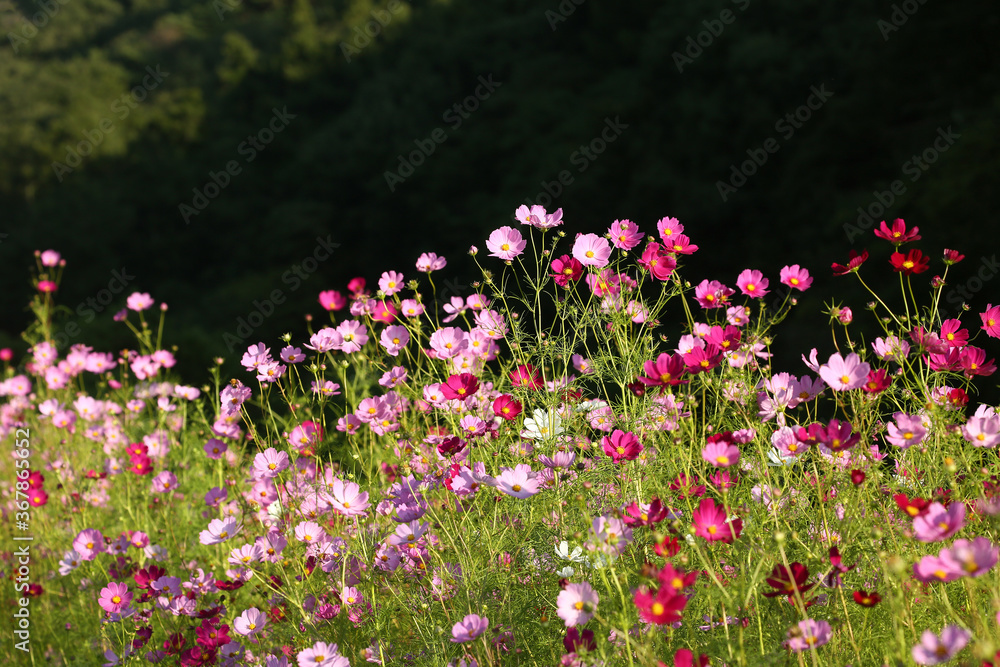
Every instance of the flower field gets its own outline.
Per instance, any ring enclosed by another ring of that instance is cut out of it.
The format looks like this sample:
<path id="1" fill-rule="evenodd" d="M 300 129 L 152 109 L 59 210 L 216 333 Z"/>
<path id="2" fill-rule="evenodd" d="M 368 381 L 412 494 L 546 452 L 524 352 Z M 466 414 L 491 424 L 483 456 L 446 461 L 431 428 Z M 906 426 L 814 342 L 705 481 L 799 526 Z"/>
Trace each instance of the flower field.
<path id="1" fill-rule="evenodd" d="M 502 226 L 471 252 L 482 269 L 472 292 L 440 303 L 434 278 L 447 259 L 425 252 L 407 272 L 393 269 L 318 295 L 330 320 L 244 350 L 240 377 L 175 377 L 176 351 L 163 346 L 166 309 L 152 294 L 133 293 L 113 318 L 135 333 L 135 349 L 114 351 L 81 344 L 62 351 L 52 344 L 60 283 L 73 266 L 53 250 L 38 253 L 26 359 L 1 350 L 0 432 L 11 453 L 0 465 L 5 664 L 60 665 L 436 665 L 688 666 L 693 665 L 1000 665 L 1000 413 L 974 399 L 997 369 L 988 349 L 1000 335 L 1000 305 L 975 304 L 959 318 L 944 318 L 938 305 L 950 268 L 965 257 L 953 249 L 930 257 L 915 247 L 922 235 L 901 220 L 882 224 L 867 241 L 895 249 L 887 265 L 870 261 L 866 250 L 830 267 L 841 280 L 862 280 L 865 272 L 898 273 L 899 293 L 870 295 L 868 311 L 830 306 L 830 324 L 793 370 L 771 368 L 771 349 L 781 341 L 780 325 L 814 277 L 797 263 L 706 279 L 685 275 L 685 259 L 700 249 L 673 217 L 644 225 L 618 219 L 605 230 L 567 238 L 560 211 L 520 206 L 517 227 Z M 854 319 L 882 328 L 875 340 L 863 339 Z M 684 333 L 668 340 L 668 325 Z"/>

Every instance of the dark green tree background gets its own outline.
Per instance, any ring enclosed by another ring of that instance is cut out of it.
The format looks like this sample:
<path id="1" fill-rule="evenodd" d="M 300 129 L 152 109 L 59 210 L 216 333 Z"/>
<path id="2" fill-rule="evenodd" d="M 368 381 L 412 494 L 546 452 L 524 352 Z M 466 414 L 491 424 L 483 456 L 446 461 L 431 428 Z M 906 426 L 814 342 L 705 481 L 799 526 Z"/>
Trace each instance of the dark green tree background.
<path id="1" fill-rule="evenodd" d="M 650 233 L 665 214 L 679 217 L 701 250 L 688 261 L 687 279 L 716 278 L 731 285 L 742 268 L 760 268 L 776 286 L 780 266 L 799 262 L 818 279 L 784 332 L 789 364 L 810 345 L 825 344 L 823 301 L 835 297 L 863 318 L 866 298 L 849 278 L 830 279 L 829 265 L 853 248 L 871 248 L 871 283 L 892 290 L 888 245 L 850 227 L 897 179 L 905 187 L 877 220 L 902 217 L 925 233 L 920 247 L 935 259 L 945 246 L 968 254 L 949 282 L 962 286 L 993 254 L 1000 160 L 1000 14 L 988 0 L 827 3 L 681 0 L 677 2 L 550 1 L 154 0 L 16 0 L 0 7 L 0 201 L 4 214 L 1 344 L 24 347 L 18 336 L 28 322 L 29 273 L 34 249 L 57 248 L 69 262 L 59 301 L 74 309 L 108 285 L 116 269 L 134 276 L 125 292 L 92 320 L 74 313 L 82 333 L 72 340 L 111 349 L 129 344 L 124 328 L 110 321 L 128 291 L 146 291 L 170 305 L 167 343 L 181 345 L 184 367 L 199 374 L 214 356 L 238 357 L 223 341 L 255 307 L 279 289 L 284 301 L 245 342 L 274 342 L 286 330 L 304 340 L 304 313 L 324 316 L 315 300 L 320 289 L 340 289 L 356 274 L 373 282 L 388 268 L 415 278 L 414 259 L 426 250 L 447 256 L 449 291 L 468 291 L 476 275 L 465 252 L 545 189 L 562 190 L 549 207 L 565 209 L 566 232 L 602 231 L 616 218 L 631 218 Z M 719 185 L 773 137 L 778 146 L 737 191 L 721 196 Z M 400 159 L 430 141 L 435 150 L 401 182 L 387 183 L 387 172 L 400 172 Z M 300 264 L 316 249 L 318 237 L 341 245 L 310 274 Z M 580 155 L 610 121 L 621 130 L 593 160 Z M 912 165 L 947 130 L 958 137 L 924 169 Z M 216 196 L 201 202 L 195 195 L 228 167 L 240 167 Z M 787 120 L 816 90 L 830 94 L 803 122 Z M 268 144 L 243 142 L 285 122 Z M 972 300 L 978 309 L 997 291 L 989 282 Z M 916 281 L 922 285 L 942 269 L 939 263 Z"/>

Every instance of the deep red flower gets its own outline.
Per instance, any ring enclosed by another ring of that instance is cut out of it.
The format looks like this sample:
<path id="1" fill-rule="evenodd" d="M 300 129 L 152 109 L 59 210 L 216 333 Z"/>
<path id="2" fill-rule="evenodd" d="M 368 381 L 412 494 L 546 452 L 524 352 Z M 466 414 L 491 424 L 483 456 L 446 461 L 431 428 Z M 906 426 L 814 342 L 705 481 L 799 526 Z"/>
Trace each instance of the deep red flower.
<path id="1" fill-rule="evenodd" d="M 860 267 L 869 257 L 867 250 L 863 250 L 860 255 L 852 249 L 849 253 L 849 259 L 847 265 L 842 265 L 834 262 L 831 266 L 834 276 L 839 276 L 844 275 L 850 272 L 856 272 Z"/>
<path id="2" fill-rule="evenodd" d="M 889 260 L 895 272 L 903 273 L 905 275 L 919 274 L 928 270 L 929 266 L 929 258 L 923 254 L 920 250 L 912 249 L 905 255 L 898 252 L 894 252 Z"/>
<path id="3" fill-rule="evenodd" d="M 878 229 L 874 230 L 874 234 L 878 237 L 889 241 L 897 246 L 913 241 L 920 240 L 919 227 L 913 227 L 911 230 L 907 231 L 905 223 L 903 219 L 895 219 L 891 228 L 883 221 Z"/>
<path id="4" fill-rule="evenodd" d="M 965 257 L 965 255 L 958 252 L 958 251 L 949 249 L 945 249 L 943 255 L 944 253 L 944 263 L 947 265 L 952 265 L 962 261 Z"/>
<path id="5" fill-rule="evenodd" d="M 928 500 L 917 497 L 909 498 L 904 493 L 900 493 L 893 496 L 893 498 L 900 510 L 906 513 L 910 518 L 914 518 L 927 512 L 930 504 Z"/>
<path id="6" fill-rule="evenodd" d="M 147 568 L 139 569 L 134 575 L 134 579 L 139 589 L 148 589 L 152 582 L 166 575 L 166 570 L 155 565 L 151 565 Z"/>
<path id="7" fill-rule="evenodd" d="M 890 386 L 895 379 L 888 376 L 885 369 L 878 369 L 869 372 L 865 383 L 861 388 L 868 393 L 880 393 Z"/>
<path id="8" fill-rule="evenodd" d="M 550 275 L 559 286 L 563 287 L 567 287 L 571 281 L 575 282 L 580 280 L 584 272 L 584 266 L 580 261 L 568 255 L 564 255 L 552 261 L 551 266 L 554 272 Z"/>
<path id="9" fill-rule="evenodd" d="M 654 549 L 655 553 L 660 556 L 666 558 L 670 558 L 679 553 L 681 547 L 679 542 L 675 536 L 667 535 L 660 541 L 654 544 Z"/>
<path id="10" fill-rule="evenodd" d="M 809 572 L 807 567 L 798 562 L 791 563 L 790 569 L 781 564 L 775 566 L 770 577 L 765 580 L 768 585 L 772 586 L 775 590 L 762 594 L 766 597 L 775 597 L 781 595 L 786 595 L 791 599 L 796 590 L 802 595 L 816 584 L 805 584 L 809 577 Z"/>
<path id="11" fill-rule="evenodd" d="M 437 445 L 437 450 L 440 455 L 446 457 L 450 457 L 462 451 L 465 447 L 467 443 L 457 436 L 453 436 L 444 440 Z"/>
<path id="12" fill-rule="evenodd" d="M 583 630 L 582 634 L 575 626 L 568 630 L 563 642 L 567 653 L 578 653 L 582 649 L 588 651 L 592 651 L 596 650 L 597 646 L 593 630 Z"/>
<path id="13" fill-rule="evenodd" d="M 873 607 L 881 601 L 881 596 L 875 591 L 868 593 L 860 589 L 857 591 L 853 592 L 854 601 L 858 604 L 864 607 Z"/>

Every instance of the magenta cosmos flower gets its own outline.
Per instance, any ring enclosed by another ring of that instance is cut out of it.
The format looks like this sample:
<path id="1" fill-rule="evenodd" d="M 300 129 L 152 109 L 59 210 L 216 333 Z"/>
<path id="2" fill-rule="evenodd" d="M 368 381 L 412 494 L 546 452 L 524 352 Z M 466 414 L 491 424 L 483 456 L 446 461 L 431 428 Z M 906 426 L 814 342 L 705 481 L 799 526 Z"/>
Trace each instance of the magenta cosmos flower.
<path id="1" fill-rule="evenodd" d="M 956 625 L 948 625 L 942 631 L 940 637 L 936 635 L 930 630 L 925 630 L 921 637 L 921 642 L 912 648 L 912 656 L 915 662 L 920 665 L 934 665 L 951 660 L 953 656 L 965 647 L 971 636 L 969 632 Z"/>
<path id="2" fill-rule="evenodd" d="M 610 257 L 611 247 L 608 241 L 604 238 L 595 234 L 582 234 L 576 238 L 573 249 L 573 257 L 585 266 L 594 266 L 600 268 L 607 266 Z"/>
<path id="3" fill-rule="evenodd" d="M 739 275 L 737 279 L 737 285 L 744 295 L 753 298 L 758 298 L 762 297 L 768 293 L 769 280 L 763 277 L 762 272 L 755 270 L 745 269 Z"/>
<path id="4" fill-rule="evenodd" d="M 243 612 L 239 617 L 234 620 L 234 628 L 237 633 L 244 636 L 249 636 L 258 633 L 263 629 L 267 622 L 267 618 L 265 614 L 253 606 Z"/>
<path id="5" fill-rule="evenodd" d="M 582 625 L 589 621 L 599 602 L 599 596 L 589 583 L 585 582 L 577 584 L 569 584 L 560 593 L 557 598 L 557 615 L 564 620 L 567 627 Z"/>
<path id="6" fill-rule="evenodd" d="M 708 541 L 721 541 L 730 543 L 739 537 L 742 529 L 742 520 L 738 518 L 728 519 L 724 507 L 718 507 L 711 498 L 704 498 L 692 515 L 693 526 L 696 535 L 704 538 Z"/>
<path id="7" fill-rule="evenodd" d="M 819 374 L 826 384 L 836 391 L 843 391 L 858 388 L 863 386 L 871 369 L 868 363 L 862 362 L 856 353 L 850 353 L 845 360 L 839 353 L 833 353 L 827 363 L 819 368 Z"/>
<path id="8" fill-rule="evenodd" d="M 644 449 L 643 445 L 639 441 L 637 436 L 631 432 L 624 432 L 616 428 L 610 435 L 602 438 L 603 451 L 611 458 L 614 463 L 635 460 Z"/>
<path id="9" fill-rule="evenodd" d="M 630 250 L 641 242 L 643 238 L 643 234 L 638 230 L 638 226 L 634 223 L 628 220 L 615 220 L 612 224 L 609 230 L 612 244 L 617 248 L 624 250 Z"/>
<path id="10" fill-rule="evenodd" d="M 989 337 L 1000 338 L 1000 306 L 994 306 L 988 303 L 986 310 L 980 314 L 982 325 L 981 329 L 985 331 Z"/>
<path id="11" fill-rule="evenodd" d="M 506 261 L 512 260 L 522 253 L 526 245 L 525 241 L 518 230 L 507 226 L 504 226 L 492 232 L 486 242 L 487 248 L 491 251 L 489 256 L 494 256 Z"/>
<path id="12" fill-rule="evenodd" d="M 920 541 L 927 543 L 942 541 L 954 535 L 964 526 L 964 518 L 966 509 L 964 503 L 960 502 L 953 503 L 946 508 L 938 502 L 933 502 L 926 512 L 916 517 L 913 522 L 915 537 Z"/>
<path id="13" fill-rule="evenodd" d="M 133 594 L 128 591 L 128 586 L 124 583 L 111 582 L 100 592 L 99 605 L 106 611 L 110 613 L 118 613 L 129 605 L 133 598 Z"/>
<path id="14" fill-rule="evenodd" d="M 486 617 L 481 617 L 475 614 L 469 614 L 461 621 L 455 624 L 452 629 L 452 642 L 457 643 L 462 643 L 471 641 L 475 639 L 488 629 L 490 620 Z"/>
<path id="15" fill-rule="evenodd" d="M 816 648 L 825 644 L 831 639 L 832 629 L 827 621 L 808 619 L 799 623 L 788 631 L 787 645 L 790 650 L 797 652 Z"/>

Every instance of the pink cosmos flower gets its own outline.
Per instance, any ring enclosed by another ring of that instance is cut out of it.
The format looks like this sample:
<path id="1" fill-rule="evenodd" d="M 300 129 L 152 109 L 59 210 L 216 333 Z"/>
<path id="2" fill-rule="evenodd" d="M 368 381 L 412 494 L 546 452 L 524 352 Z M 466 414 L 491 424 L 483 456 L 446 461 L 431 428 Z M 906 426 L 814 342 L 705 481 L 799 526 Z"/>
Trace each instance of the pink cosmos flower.
<path id="1" fill-rule="evenodd" d="M 933 502 L 925 513 L 916 517 L 913 522 L 914 535 L 919 541 L 927 543 L 942 541 L 954 535 L 963 527 L 966 508 L 964 503 L 958 502 L 953 503 L 946 508 L 938 502 Z"/>
<path id="2" fill-rule="evenodd" d="M 428 274 L 434 271 L 443 269 L 447 264 L 446 258 L 439 256 L 434 252 L 421 254 L 416 263 L 417 270 Z"/>
<path id="3" fill-rule="evenodd" d="M 983 323 L 981 329 L 986 331 L 987 335 L 994 338 L 1000 338 L 1000 306 L 995 306 L 988 304 L 986 310 L 979 314 Z"/>
<path id="4" fill-rule="evenodd" d="M 739 275 L 737 279 L 737 285 L 744 295 L 754 298 L 760 298 L 768 293 L 769 280 L 763 277 L 762 272 L 755 270 L 745 269 Z"/>
<path id="5" fill-rule="evenodd" d="M 128 591 L 128 586 L 124 583 L 111 582 L 100 592 L 99 604 L 104 610 L 110 613 L 118 613 L 129 606 L 133 598 L 133 594 Z"/>
<path id="6" fill-rule="evenodd" d="M 171 471 L 162 471 L 157 476 L 152 479 L 152 491 L 159 493 L 163 493 L 177 489 L 178 484 L 176 476 Z"/>
<path id="7" fill-rule="evenodd" d="M 61 256 L 59 252 L 49 249 L 41 253 L 40 257 L 42 265 L 50 268 L 58 266 Z"/>
<path id="8" fill-rule="evenodd" d="M 139 293 L 137 292 L 130 295 L 127 299 L 127 307 L 132 310 L 139 312 L 149 308 L 155 303 L 148 293 Z"/>
<path id="9" fill-rule="evenodd" d="M 671 245 L 678 235 L 683 233 L 684 227 L 677 218 L 669 217 L 664 217 L 659 220 L 656 225 L 657 230 L 663 243 L 667 245 Z"/>
<path id="10" fill-rule="evenodd" d="M 936 665 L 950 660 L 965 647 L 971 636 L 969 632 L 956 625 L 948 625 L 942 631 L 940 637 L 936 635 L 930 630 L 925 630 L 922 635 L 920 643 L 912 648 L 912 658 L 918 665 Z"/>
<path id="11" fill-rule="evenodd" d="M 644 361 L 643 370 L 646 375 L 639 377 L 639 381 L 645 385 L 649 386 L 676 385 L 682 382 L 681 378 L 687 370 L 685 363 L 680 354 L 669 355 L 662 352 L 655 360 Z"/>
<path id="12" fill-rule="evenodd" d="M 819 374 L 826 384 L 836 391 L 844 391 L 862 387 L 867 380 L 867 376 L 871 369 L 868 363 L 862 362 L 856 353 L 850 353 L 845 360 L 839 353 L 833 353 L 827 363 L 819 368 Z"/>
<path id="13" fill-rule="evenodd" d="M 897 447 L 904 449 L 922 442 L 927 432 L 919 415 L 909 416 L 901 412 L 896 412 L 893 416 L 895 423 L 886 424 L 887 432 L 886 440 Z"/>
<path id="14" fill-rule="evenodd" d="M 938 582 L 945 583 L 956 580 L 965 575 L 961 566 L 956 567 L 956 564 L 952 562 L 946 562 L 938 556 L 930 555 L 924 555 L 913 567 L 913 574 L 914 578 L 923 583 L 927 583 Z"/>
<path id="15" fill-rule="evenodd" d="M 98 554 L 105 552 L 105 541 L 103 535 L 97 529 L 85 529 L 79 533 L 72 543 L 73 550 L 77 552 L 81 560 L 87 561 L 94 560 Z"/>
<path id="16" fill-rule="evenodd" d="M 695 299 L 703 309 L 722 308 L 728 306 L 728 298 L 736 292 L 715 280 L 710 281 L 706 279 L 701 282 L 695 289 Z"/>
<path id="17" fill-rule="evenodd" d="M 667 252 L 659 243 L 653 242 L 649 242 L 638 261 L 639 265 L 649 271 L 654 278 L 661 281 L 666 281 L 670 278 L 677 266 L 677 261 L 675 257 Z"/>
<path id="18" fill-rule="evenodd" d="M 404 278 L 403 274 L 395 271 L 385 271 L 381 276 L 378 284 L 380 289 L 388 296 L 396 294 L 404 288 Z"/>
<path id="19" fill-rule="evenodd" d="M 995 447 L 1000 441 L 1000 417 L 995 414 L 988 415 L 982 414 L 977 414 L 970 417 L 962 427 L 962 433 L 965 440 L 978 447 Z"/>
<path id="20" fill-rule="evenodd" d="M 638 229 L 636 224 L 628 220 L 615 220 L 612 224 L 609 230 L 612 244 L 617 248 L 624 250 L 629 250 L 637 245 L 642 241 L 643 235 Z"/>
<path id="21" fill-rule="evenodd" d="M 339 654 L 337 644 L 329 644 L 320 641 L 315 643 L 312 647 L 300 651 L 296 656 L 297 662 L 299 667 L 350 667 L 349 662 L 347 658 Z"/>
<path id="22" fill-rule="evenodd" d="M 890 336 L 887 338 L 877 338 L 872 347 L 876 355 L 881 359 L 887 361 L 895 361 L 898 363 L 909 354 L 910 346 L 905 340 L 901 340 L 895 336 Z"/>
<path id="23" fill-rule="evenodd" d="M 452 629 L 452 642 L 457 643 L 462 643 L 472 641 L 479 636 L 489 628 L 489 619 L 486 617 L 481 617 L 475 614 L 468 614 L 462 621 L 455 623 Z"/>
<path id="24" fill-rule="evenodd" d="M 829 623 L 823 620 L 808 619 L 800 622 L 788 631 L 787 645 L 790 650 L 798 652 L 817 648 L 829 642 L 832 635 L 832 629 Z"/>
<path id="25" fill-rule="evenodd" d="M 557 598 L 557 615 L 564 620 L 566 627 L 571 627 L 584 624 L 591 619 L 599 601 L 599 596 L 588 582 L 568 584 L 559 594 Z"/>
<path id="26" fill-rule="evenodd" d="M 392 325 L 383 329 L 380 338 L 380 342 L 390 356 L 398 356 L 399 352 L 404 349 L 410 339 L 410 335 L 405 326 L 397 325 Z"/>
<path id="27" fill-rule="evenodd" d="M 729 467 L 736 464 L 739 460 L 740 456 L 740 450 L 736 445 L 724 440 L 708 443 L 702 450 L 702 458 L 709 463 L 717 467 Z"/>
<path id="28" fill-rule="evenodd" d="M 813 279 L 807 270 L 797 264 L 789 266 L 782 267 L 779 277 L 780 282 L 791 288 L 801 291 L 805 291 L 811 286 Z"/>
<path id="29" fill-rule="evenodd" d="M 515 217 L 523 225 L 527 224 L 534 227 L 538 227 L 541 221 L 545 219 L 547 215 L 545 208 L 539 205 L 532 205 L 530 208 L 526 205 L 520 205 L 515 212 Z"/>
<path id="30" fill-rule="evenodd" d="M 607 240 L 603 237 L 593 234 L 581 234 L 576 238 L 573 249 L 573 257 L 585 266 L 594 266 L 600 268 L 607 266 L 610 256 L 611 248 Z"/>
<path id="31" fill-rule="evenodd" d="M 239 634 L 245 636 L 250 636 L 262 631 L 267 622 L 267 615 L 255 607 L 251 607 L 243 612 L 240 616 L 235 619 L 233 623 L 235 631 Z"/>
<path id="32" fill-rule="evenodd" d="M 508 328 L 504 318 L 502 314 L 495 310 L 488 309 L 476 311 L 474 318 L 476 325 L 475 331 L 480 333 L 490 340 L 499 340 L 504 338 L 507 332 Z"/>
<path id="33" fill-rule="evenodd" d="M 334 480 L 330 490 L 330 504 L 337 512 L 345 516 L 356 516 L 363 515 L 369 506 L 369 493 L 360 491 L 360 485 L 350 481 L 345 482 L 338 478 Z"/>
<path id="34" fill-rule="evenodd" d="M 963 539 L 956 540 L 950 548 L 943 549 L 939 555 L 941 562 L 954 570 L 971 577 L 978 577 L 986 573 L 996 565 L 1000 556 L 1000 550 L 986 537 L 980 536 L 971 541 Z"/>
<path id="35" fill-rule="evenodd" d="M 319 293 L 318 301 L 323 308 L 328 311 L 335 311 L 343 309 L 347 304 L 347 298 L 341 292 L 333 290 L 327 290 Z"/>
<path id="36" fill-rule="evenodd" d="M 300 541 L 309 544 L 321 543 L 326 540 L 327 534 L 324 529 L 315 522 L 311 521 L 303 521 L 297 525 L 294 531 L 294 536 Z"/>
<path id="37" fill-rule="evenodd" d="M 467 334 L 457 327 L 450 327 L 436 330 L 430 337 L 430 346 L 437 354 L 439 358 L 452 358 L 467 349 L 469 342 Z"/>
<path id="38" fill-rule="evenodd" d="M 338 348 L 347 355 L 358 351 L 368 342 L 369 337 L 365 325 L 360 322 L 353 320 L 349 320 L 341 323 L 336 329 L 342 340 Z"/>
<path id="39" fill-rule="evenodd" d="M 506 261 L 510 261 L 520 255 L 526 246 L 526 242 L 523 238 L 518 230 L 507 226 L 504 226 L 492 232 L 492 233 L 486 242 L 487 248 L 491 251 L 490 256 L 494 256 Z"/>
<path id="40" fill-rule="evenodd" d="M 693 526 L 696 535 L 704 538 L 708 541 L 721 541 L 729 543 L 738 538 L 742 529 L 742 520 L 738 518 L 729 519 L 723 507 L 717 507 L 714 501 L 710 498 L 704 498 L 692 515 Z"/>
<path id="41" fill-rule="evenodd" d="M 643 445 L 639 441 L 637 436 L 631 432 L 624 432 L 619 429 L 615 429 L 610 436 L 603 436 L 602 443 L 605 454 L 612 458 L 612 461 L 617 464 L 623 461 L 631 461 L 637 459 L 644 449 Z"/>
<path id="42" fill-rule="evenodd" d="M 278 476 L 282 472 L 289 467 L 290 461 L 287 452 L 278 452 L 274 447 L 269 447 L 263 452 L 258 453 L 255 457 L 253 467 L 255 476 L 260 479 L 272 479 Z"/>
<path id="43" fill-rule="evenodd" d="M 235 518 L 231 517 L 227 517 L 223 519 L 215 519 L 210 522 L 208 529 L 200 532 L 199 539 L 202 544 L 209 545 L 221 543 L 236 535 L 240 531 L 241 527 Z"/>
<path id="44" fill-rule="evenodd" d="M 518 498 L 527 498 L 537 494 L 539 490 L 539 483 L 529 465 L 525 464 L 517 464 L 514 469 L 506 468 L 496 478 L 496 485 L 499 490 L 508 495 Z"/>

